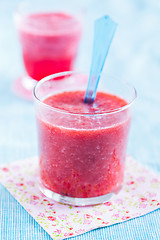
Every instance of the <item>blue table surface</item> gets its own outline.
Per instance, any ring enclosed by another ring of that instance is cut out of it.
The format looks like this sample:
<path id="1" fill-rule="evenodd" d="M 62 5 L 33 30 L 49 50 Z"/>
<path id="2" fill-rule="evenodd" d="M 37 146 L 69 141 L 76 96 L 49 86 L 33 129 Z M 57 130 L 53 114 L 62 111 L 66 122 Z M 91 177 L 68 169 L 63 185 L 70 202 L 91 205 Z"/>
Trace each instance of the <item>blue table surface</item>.
<path id="1" fill-rule="evenodd" d="M 85 10 L 86 15 L 86 20 L 84 34 L 77 61 L 76 68 L 82 70 L 88 70 L 90 66 L 92 46 L 93 30 L 92 32 L 93 21 L 96 17 L 106 14 L 110 15 L 118 24 L 118 28 L 108 55 L 104 70 L 112 75 L 127 80 L 137 88 L 138 96 L 134 109 L 134 114 L 128 148 L 128 152 L 140 162 L 148 166 L 160 175 L 160 27 L 160 5 L 159 1 L 132 0 L 110 1 L 101 0 L 79 1 Z M 13 94 L 11 87 L 14 80 L 23 73 L 23 66 L 20 47 L 13 21 L 13 12 L 16 6 L 21 1 L 15 0 L 0 0 L 0 106 L 0 164 L 30 157 L 37 154 L 37 138 L 33 104 L 21 99 Z M 1 184 L 0 187 L 0 240 L 50 240 L 51 238 L 35 221 L 8 192 Z M 157 210 L 144 216 L 112 226 L 94 230 L 79 236 L 71 238 L 76 240 L 85 239 L 151 239 L 160 239 L 160 211 Z"/>

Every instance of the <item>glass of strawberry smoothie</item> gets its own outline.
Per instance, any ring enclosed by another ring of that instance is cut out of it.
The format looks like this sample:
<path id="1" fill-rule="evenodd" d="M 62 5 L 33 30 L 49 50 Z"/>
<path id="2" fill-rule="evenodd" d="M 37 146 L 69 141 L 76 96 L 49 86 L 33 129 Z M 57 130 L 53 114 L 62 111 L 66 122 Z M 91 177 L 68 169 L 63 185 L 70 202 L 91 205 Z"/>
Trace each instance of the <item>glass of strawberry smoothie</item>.
<path id="1" fill-rule="evenodd" d="M 106 82 L 107 87 L 99 86 L 95 101 L 89 104 L 84 102 L 87 75 L 82 73 L 69 72 L 54 74 L 39 81 L 34 89 L 34 99 L 36 116 L 38 128 L 39 152 L 40 190 L 48 197 L 60 202 L 78 206 L 91 205 L 105 202 L 120 190 L 123 182 L 127 143 L 131 120 L 131 107 L 136 97 L 136 92 L 133 87 L 120 81 L 110 78 L 104 74 L 101 78 L 101 83 Z"/>
<path id="2" fill-rule="evenodd" d="M 54 6 L 54 0 L 51 5 L 46 1 L 36 4 L 34 2 L 30 4 L 23 1 L 15 13 L 14 18 L 15 22 L 18 32 L 22 50 L 23 61 L 26 73 L 26 74 L 18 79 L 14 84 L 14 89 L 17 93 L 23 97 L 28 99 L 32 98 L 32 92 L 35 82 L 51 74 L 60 72 L 73 70 L 74 65 L 77 54 L 82 31 L 82 27 L 80 18 L 75 10 L 73 14 L 74 8 L 73 6 L 72 12 L 64 6 L 58 7 L 58 0 Z M 63 2 L 60 0 L 61 4 Z"/>

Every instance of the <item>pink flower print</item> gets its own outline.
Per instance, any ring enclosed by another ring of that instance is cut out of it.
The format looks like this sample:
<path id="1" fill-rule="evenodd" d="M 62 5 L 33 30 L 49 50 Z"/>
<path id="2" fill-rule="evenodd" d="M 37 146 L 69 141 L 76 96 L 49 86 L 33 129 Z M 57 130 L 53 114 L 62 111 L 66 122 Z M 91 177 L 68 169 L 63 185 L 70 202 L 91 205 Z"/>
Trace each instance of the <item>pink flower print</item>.
<path id="1" fill-rule="evenodd" d="M 3 170 L 1 171 L 8 172 L 9 170 L 9 169 L 5 167 L 1 169 Z"/>
<path id="2" fill-rule="evenodd" d="M 130 216 L 124 216 L 123 215 L 122 220 L 126 220 L 130 219 Z"/>
<path id="3" fill-rule="evenodd" d="M 56 219 L 56 217 L 50 216 L 48 216 L 48 220 L 53 221 L 57 220 Z"/>
<path id="4" fill-rule="evenodd" d="M 50 205 L 49 210 L 52 210 L 54 208 L 51 206 Z"/>
<path id="5" fill-rule="evenodd" d="M 32 196 L 33 200 L 39 200 L 39 197 L 35 195 Z"/>
<path id="6" fill-rule="evenodd" d="M 140 202 L 146 202 L 147 200 L 147 198 L 143 197 L 139 199 L 142 201 Z"/>
<path id="7" fill-rule="evenodd" d="M 158 179 L 154 178 L 153 178 L 151 182 L 153 183 L 157 183 L 158 181 Z"/>
<path id="8" fill-rule="evenodd" d="M 96 211 L 95 210 L 95 215 L 98 216 L 98 215 L 102 215 L 102 212 Z"/>
<path id="9" fill-rule="evenodd" d="M 11 167 L 13 168 L 11 169 L 15 170 L 19 170 L 19 166 L 15 165 Z"/>
<path id="10" fill-rule="evenodd" d="M 93 221 L 89 219 L 85 219 L 84 222 L 84 224 L 89 224 Z"/>
<path id="11" fill-rule="evenodd" d="M 28 184 L 26 185 L 33 186 L 35 185 L 35 182 L 33 181 L 27 181 L 26 183 Z"/>
<path id="12" fill-rule="evenodd" d="M 130 181 L 125 183 L 128 185 L 131 185 L 135 183 L 134 181 Z"/>
<path id="13" fill-rule="evenodd" d="M 43 213 L 39 213 L 38 216 L 43 217 L 45 217 L 45 214 Z"/>
<path id="14" fill-rule="evenodd" d="M 11 179 L 9 179 L 8 182 L 13 183 L 13 180 Z"/>
<path id="15" fill-rule="evenodd" d="M 64 235 L 65 237 L 70 236 L 74 235 L 72 234 L 74 233 L 65 233 Z"/>
<path id="16" fill-rule="evenodd" d="M 51 206 L 55 205 L 53 204 L 55 203 L 49 203 L 46 205 Z"/>
<path id="17" fill-rule="evenodd" d="M 70 221 L 69 223 L 67 220 L 66 225 L 70 225 Z"/>
<path id="18" fill-rule="evenodd" d="M 116 218 L 119 218 L 119 214 L 113 214 L 112 216 Z"/>
<path id="19" fill-rule="evenodd" d="M 109 202 L 105 202 L 104 205 L 109 206 L 111 205 L 111 202 L 107 201 Z"/>
<path id="20" fill-rule="evenodd" d="M 147 206 L 147 204 L 141 203 L 139 204 L 139 208 L 146 208 Z"/>
<path id="21" fill-rule="evenodd" d="M 69 233 L 69 236 L 72 236 L 73 234 L 74 233 Z"/>
<path id="22" fill-rule="evenodd" d="M 29 203 L 33 205 L 37 205 L 39 203 L 33 200 L 29 200 L 31 201 Z"/>
<path id="23" fill-rule="evenodd" d="M 85 232 L 85 229 L 80 229 L 74 232 L 77 233 L 77 234 Z"/>
<path id="24" fill-rule="evenodd" d="M 69 233 L 64 233 L 64 235 L 65 237 L 69 236 Z"/>
<path id="25" fill-rule="evenodd" d="M 89 214 L 84 214 L 84 224 L 90 224 L 92 221 L 93 216 Z"/>
<path id="26" fill-rule="evenodd" d="M 119 198 L 114 201 L 118 204 L 123 204 L 123 200 Z"/>
<path id="27" fill-rule="evenodd" d="M 158 194 L 149 192 L 148 194 L 149 198 L 150 196 L 151 198 L 156 196 Z"/>
<path id="28" fill-rule="evenodd" d="M 22 183 L 18 183 L 17 182 L 16 186 L 20 187 L 25 185 Z"/>
<path id="29" fill-rule="evenodd" d="M 54 232 L 58 234 L 62 233 L 60 232 L 62 231 L 58 229 L 57 228 Z"/>
<path id="30" fill-rule="evenodd" d="M 63 214 L 58 217 L 63 220 L 67 219 L 67 215 L 65 214 Z"/>
<path id="31" fill-rule="evenodd" d="M 101 223 L 106 225 L 110 223 L 108 222 L 104 222 L 104 221 Z"/>
<path id="32" fill-rule="evenodd" d="M 158 200 L 152 199 L 152 204 L 151 202 L 150 206 L 153 206 L 157 201 Z"/>
<path id="33" fill-rule="evenodd" d="M 93 218 L 93 216 L 89 214 L 84 214 L 84 218 L 88 218 L 87 219 Z"/>
<path id="34" fill-rule="evenodd" d="M 136 179 L 138 182 L 142 182 L 146 180 L 145 179 L 143 176 L 141 176 Z"/>
<path id="35" fill-rule="evenodd" d="M 39 200 L 39 197 L 35 195 L 31 196 L 30 204 L 35 205 L 37 205 L 39 203 L 35 200 Z"/>

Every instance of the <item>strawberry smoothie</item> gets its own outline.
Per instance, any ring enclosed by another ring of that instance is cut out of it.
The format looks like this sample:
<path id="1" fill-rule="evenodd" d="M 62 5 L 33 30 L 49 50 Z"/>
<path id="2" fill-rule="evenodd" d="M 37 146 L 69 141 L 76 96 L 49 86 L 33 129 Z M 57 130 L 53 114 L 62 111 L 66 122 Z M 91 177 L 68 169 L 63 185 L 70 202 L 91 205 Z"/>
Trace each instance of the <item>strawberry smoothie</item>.
<path id="1" fill-rule="evenodd" d="M 50 12 L 46 13 L 37 13 L 21 16 L 16 21 L 17 26 L 19 31 L 20 39 L 22 46 L 23 58 L 25 67 L 28 74 L 31 78 L 37 81 L 50 74 L 63 71 L 67 71 L 72 69 L 77 54 L 79 41 L 81 36 L 81 25 L 78 19 L 71 15 L 61 12 Z"/>
<path id="2" fill-rule="evenodd" d="M 37 118 L 39 138 L 40 168 L 40 172 L 41 184 L 47 189 L 62 196 L 66 196 L 74 198 L 91 198 L 100 196 L 119 191 L 123 181 L 125 160 L 127 143 L 131 117 L 128 108 L 124 108 L 128 103 L 123 99 L 114 95 L 102 92 L 98 92 L 95 101 L 90 104 L 84 103 L 84 98 L 85 92 L 81 90 L 75 91 L 66 91 L 52 95 L 44 99 L 42 104 L 55 113 L 50 115 L 49 111 L 41 110 L 41 114 L 37 114 Z"/>

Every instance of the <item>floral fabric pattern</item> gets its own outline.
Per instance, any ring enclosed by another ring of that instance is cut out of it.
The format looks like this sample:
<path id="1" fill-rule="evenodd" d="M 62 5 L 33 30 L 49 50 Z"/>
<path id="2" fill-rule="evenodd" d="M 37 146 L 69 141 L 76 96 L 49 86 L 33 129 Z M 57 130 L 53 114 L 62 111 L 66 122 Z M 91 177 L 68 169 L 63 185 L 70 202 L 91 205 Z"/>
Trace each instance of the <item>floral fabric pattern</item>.
<path id="1" fill-rule="evenodd" d="M 40 191 L 38 187 L 38 177 L 37 173 L 38 165 L 38 159 L 36 158 L 28 159 L 21 161 L 14 162 L 4 166 L 4 165 L 0 167 L 0 181 L 15 198 L 28 212 L 45 230 L 53 239 L 64 239 L 73 236 L 78 235 L 96 228 L 108 226 L 141 216 L 155 210 L 160 207 L 160 176 L 146 169 L 132 158 L 128 155 L 126 162 L 126 167 L 124 183 L 120 192 L 109 201 L 103 204 L 89 207 L 75 207 L 59 203 L 56 202 L 45 197 Z"/>

